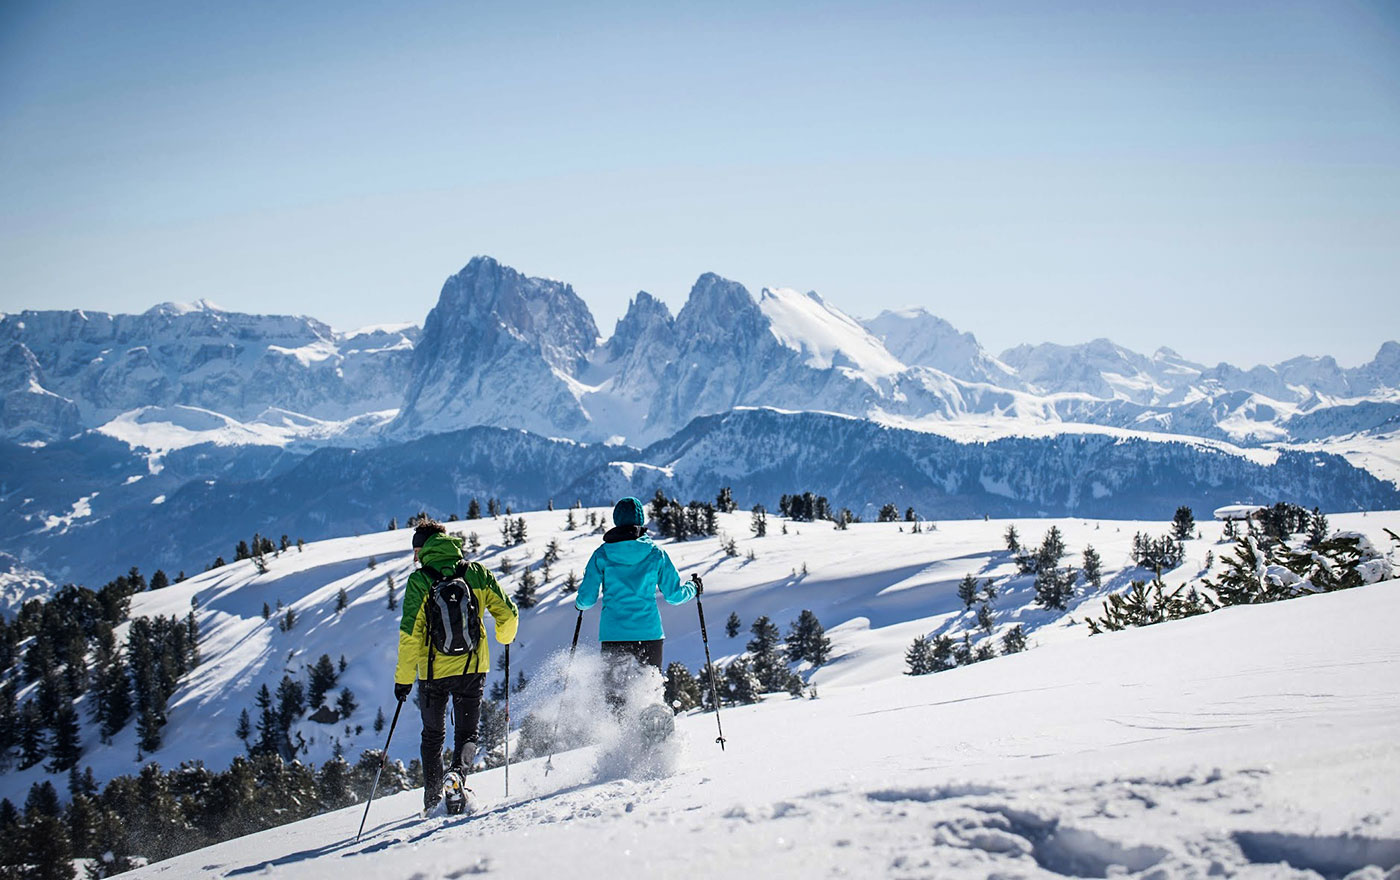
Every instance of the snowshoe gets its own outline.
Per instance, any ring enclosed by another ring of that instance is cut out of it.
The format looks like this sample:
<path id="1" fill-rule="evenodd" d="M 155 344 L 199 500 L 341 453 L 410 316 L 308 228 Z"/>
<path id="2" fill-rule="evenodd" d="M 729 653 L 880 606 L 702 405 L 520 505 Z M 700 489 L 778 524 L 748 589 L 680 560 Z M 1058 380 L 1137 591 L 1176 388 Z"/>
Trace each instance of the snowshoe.
<path id="1" fill-rule="evenodd" d="M 653 746 L 669 738 L 674 730 L 674 712 L 664 704 L 659 703 L 646 706 L 639 714 L 637 720 L 637 728 L 643 743 L 649 746 Z"/>
<path id="2" fill-rule="evenodd" d="M 460 771 L 450 770 L 444 775 L 443 788 L 445 810 L 448 815 L 460 815 L 474 811 L 475 805 L 474 793 L 465 784 L 464 778 Z"/>

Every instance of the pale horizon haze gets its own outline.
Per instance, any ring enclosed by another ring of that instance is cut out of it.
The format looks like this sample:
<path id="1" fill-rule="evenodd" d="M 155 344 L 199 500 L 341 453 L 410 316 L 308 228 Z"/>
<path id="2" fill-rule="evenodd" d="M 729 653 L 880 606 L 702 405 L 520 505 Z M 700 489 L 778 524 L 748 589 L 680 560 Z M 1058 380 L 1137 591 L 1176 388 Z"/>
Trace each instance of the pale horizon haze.
<path id="1" fill-rule="evenodd" d="M 534 4 L 455 3 L 227 4 L 16 2 L 0 6 L 0 310 L 71 308 L 138 313 L 160 302 L 208 299 L 236 312 L 308 314 L 339 328 L 424 320 L 444 281 L 476 254 L 575 286 L 606 337 L 638 289 L 680 309 L 695 278 L 709 270 L 746 284 L 812 290 L 857 317 L 917 305 L 972 333 L 993 354 L 1020 343 L 1078 343 L 1102 336 L 1145 354 L 1165 345 L 1200 363 L 1271 364 L 1298 355 L 1332 355 L 1346 367 L 1365 362 L 1400 329 L 1400 6 L 1388 2 L 986 3 Z"/>

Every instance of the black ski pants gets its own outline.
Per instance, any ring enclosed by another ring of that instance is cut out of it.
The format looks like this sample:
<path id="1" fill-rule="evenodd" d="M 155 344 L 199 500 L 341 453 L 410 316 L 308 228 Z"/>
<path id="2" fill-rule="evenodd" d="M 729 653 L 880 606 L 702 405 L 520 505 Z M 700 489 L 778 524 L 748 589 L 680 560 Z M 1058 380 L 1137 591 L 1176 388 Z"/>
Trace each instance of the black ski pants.
<path id="1" fill-rule="evenodd" d="M 642 667 L 651 666 L 662 672 L 664 639 L 640 641 L 603 641 L 600 646 L 605 668 L 605 694 L 608 702 L 615 714 L 620 714 L 624 708 L 626 688 Z"/>
<path id="2" fill-rule="evenodd" d="M 463 757 L 462 750 L 467 743 L 476 741 L 486 675 L 482 673 L 469 673 L 419 682 L 419 704 L 422 721 L 421 758 L 425 782 L 425 799 L 435 796 L 441 789 L 443 773 L 442 752 L 445 739 L 445 726 L 447 706 L 450 697 L 452 703 L 454 732 L 452 767 L 461 766 Z"/>

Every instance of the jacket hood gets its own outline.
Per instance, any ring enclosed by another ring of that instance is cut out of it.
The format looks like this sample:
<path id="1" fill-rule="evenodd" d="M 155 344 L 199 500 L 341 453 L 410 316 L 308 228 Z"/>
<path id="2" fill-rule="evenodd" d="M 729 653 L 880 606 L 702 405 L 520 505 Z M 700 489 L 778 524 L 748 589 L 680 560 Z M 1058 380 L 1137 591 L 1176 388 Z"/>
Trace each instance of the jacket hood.
<path id="1" fill-rule="evenodd" d="M 604 544 L 602 550 L 609 560 L 624 565 L 631 565 L 639 562 L 655 551 L 655 545 L 647 534 L 644 533 L 633 539 Z"/>
<path id="2" fill-rule="evenodd" d="M 429 536 L 419 552 L 419 560 L 421 565 L 442 574 L 450 573 L 462 558 L 462 539 L 443 534 Z"/>

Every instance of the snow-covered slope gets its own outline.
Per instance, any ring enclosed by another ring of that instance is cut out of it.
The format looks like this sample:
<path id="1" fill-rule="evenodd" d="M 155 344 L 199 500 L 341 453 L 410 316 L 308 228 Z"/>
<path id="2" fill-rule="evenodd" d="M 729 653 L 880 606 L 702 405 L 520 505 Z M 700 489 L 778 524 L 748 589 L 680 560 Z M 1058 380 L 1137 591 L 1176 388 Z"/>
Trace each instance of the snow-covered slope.
<path id="1" fill-rule="evenodd" d="M 416 877 L 498 873 L 511 876 L 734 876 L 760 868 L 770 876 L 1202 876 L 1339 877 L 1372 864 L 1375 878 L 1400 862 L 1400 749 L 1392 733 L 1400 720 L 1400 650 L 1390 630 L 1400 604 L 1393 582 L 1090 638 L 1082 621 L 1100 607 L 1102 594 L 1082 597 L 1063 618 L 1034 609 L 1000 545 L 1006 522 L 950 522 L 918 535 L 895 523 L 854 526 L 845 533 L 806 523 L 760 538 L 744 537 L 745 517 L 722 521 L 756 559 L 724 557 L 716 539 L 668 545 L 682 570 L 706 575 L 705 610 L 716 660 L 739 653 L 745 637 L 724 637 L 721 622 L 733 610 L 746 624 L 762 613 L 783 624 L 805 607 L 817 611 L 834 643 L 831 661 L 810 675 L 817 699 L 776 698 L 722 713 L 727 749 L 715 746 L 715 716 L 693 713 L 678 718 L 678 741 L 661 766 L 629 763 L 625 753 L 587 748 L 558 754 L 548 777 L 538 757 L 512 766 L 508 797 L 501 769 L 470 777 L 483 811 L 466 819 L 417 820 L 418 791 L 377 800 L 363 841 L 353 842 L 361 809 L 348 809 L 151 865 L 133 876 Z M 237 565 L 136 600 L 138 612 L 183 613 L 198 595 L 207 661 L 175 696 L 167 745 L 154 758 L 168 765 L 193 754 L 219 760 L 231 753 L 233 718 L 255 688 L 329 650 L 351 648 L 345 677 L 365 705 L 352 722 L 388 704 L 394 623 L 378 584 L 407 572 L 406 532 L 317 544 L 278 558 L 266 576 Z M 955 582 L 968 573 L 998 581 L 997 630 L 1018 622 L 1032 631 L 1030 652 L 920 678 L 903 676 L 903 651 L 914 636 L 973 627 L 955 595 Z M 574 614 L 555 581 L 525 618 L 511 660 L 537 679 L 567 642 Z M 1105 591 L 1125 585 L 1127 548 L 1137 527 L 1160 533 L 1164 525 L 1063 520 L 1018 522 L 1024 540 L 1059 525 L 1073 555 L 1091 542 L 1106 559 Z M 598 537 L 559 531 L 565 512 L 529 513 L 529 545 L 511 552 L 519 562 L 556 537 L 565 547 L 557 573 L 584 560 Z M 666 608 L 667 658 L 698 666 L 702 657 L 693 607 Z M 349 754 L 379 742 L 302 722 L 310 757 L 323 757 L 340 736 Z M 1217 524 L 1207 522 L 1168 584 L 1195 576 L 1215 544 Z M 256 609 L 275 597 L 300 610 L 303 623 L 288 634 L 263 621 Z M 1400 514 L 1333 516 L 1333 525 L 1374 534 Z M 416 754 L 417 719 L 405 714 L 390 750 L 395 758 Z M 105 773 L 119 769 L 135 749 L 120 737 L 112 749 L 89 751 Z M 575 694 L 595 688 L 588 637 L 571 680 Z M 553 690 L 531 693 L 518 694 L 517 712 L 551 711 Z M 337 617 L 331 601 L 342 586 L 352 596 L 349 609 Z"/>

